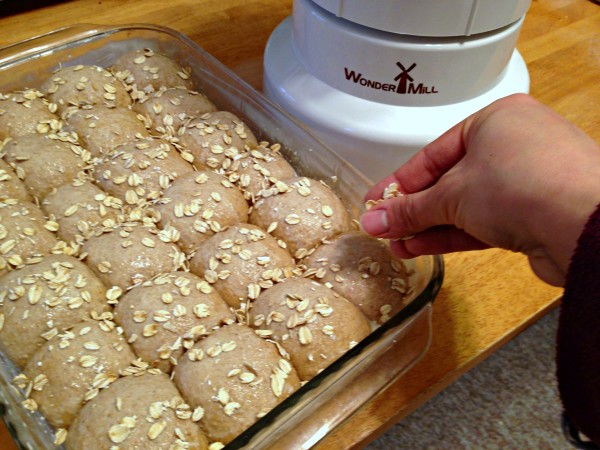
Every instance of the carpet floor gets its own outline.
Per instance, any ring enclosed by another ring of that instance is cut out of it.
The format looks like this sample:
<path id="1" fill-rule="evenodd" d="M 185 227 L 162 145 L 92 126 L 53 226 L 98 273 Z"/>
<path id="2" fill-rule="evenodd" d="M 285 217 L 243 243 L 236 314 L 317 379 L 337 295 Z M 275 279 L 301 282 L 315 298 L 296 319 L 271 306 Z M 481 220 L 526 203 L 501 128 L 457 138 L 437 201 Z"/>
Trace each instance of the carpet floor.
<path id="1" fill-rule="evenodd" d="M 462 449 L 517 450 L 531 449 L 572 450 L 572 446 L 563 437 L 560 424 L 561 408 L 555 380 L 555 338 L 559 310 L 555 310 L 544 317 L 454 383 L 378 439 L 367 446 L 365 450 L 458 450 Z"/>

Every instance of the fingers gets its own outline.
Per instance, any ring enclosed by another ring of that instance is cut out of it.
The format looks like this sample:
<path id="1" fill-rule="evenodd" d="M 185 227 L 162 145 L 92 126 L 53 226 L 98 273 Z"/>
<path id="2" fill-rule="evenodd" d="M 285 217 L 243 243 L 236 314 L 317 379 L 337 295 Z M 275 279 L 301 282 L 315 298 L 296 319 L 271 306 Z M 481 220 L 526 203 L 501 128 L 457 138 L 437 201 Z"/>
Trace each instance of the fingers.
<path id="1" fill-rule="evenodd" d="M 390 248 L 393 254 L 404 259 L 411 258 L 422 255 L 428 255 L 448 253 L 463 251 L 478 250 L 489 248 L 490 246 L 480 241 L 463 231 L 451 226 L 443 226 L 430 229 L 416 235 L 410 239 L 402 240 L 395 240 L 390 242 Z"/>
<path id="2" fill-rule="evenodd" d="M 384 189 L 392 183 L 397 183 L 401 193 L 413 193 L 421 191 L 435 184 L 439 178 L 456 164 L 463 157 L 465 152 L 463 142 L 463 128 L 466 122 L 462 122 L 452 128 L 413 156 L 409 161 L 375 185 L 365 196 L 365 200 L 374 200 L 382 198 Z"/>
<path id="3" fill-rule="evenodd" d="M 455 223 L 454 217 L 457 207 L 452 203 L 460 197 L 452 194 L 453 187 L 437 184 L 423 191 L 386 200 L 376 204 L 361 217 L 361 226 L 365 232 L 377 237 L 395 239 L 421 232 L 438 225 L 447 225 Z"/>

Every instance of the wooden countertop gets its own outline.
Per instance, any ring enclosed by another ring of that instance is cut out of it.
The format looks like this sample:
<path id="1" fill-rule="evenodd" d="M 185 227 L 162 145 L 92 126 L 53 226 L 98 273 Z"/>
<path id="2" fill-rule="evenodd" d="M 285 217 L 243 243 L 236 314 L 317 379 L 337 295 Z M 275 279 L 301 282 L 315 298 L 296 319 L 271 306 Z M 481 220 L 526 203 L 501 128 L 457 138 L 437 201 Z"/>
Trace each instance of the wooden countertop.
<path id="1" fill-rule="evenodd" d="M 543 284 L 531 272 L 523 256 L 500 250 L 446 255 L 446 277 L 434 309 L 432 346 L 426 356 L 406 375 L 400 379 L 382 396 L 372 401 L 321 444 L 320 448 L 334 449 L 360 447 L 383 432 L 390 426 L 414 410 L 558 304 L 560 290 Z M 42 5 L 39 9 L 0 17 L 0 46 L 76 23 L 113 24 L 143 22 L 167 26 L 186 34 L 259 90 L 262 80 L 262 53 L 268 37 L 277 24 L 291 13 L 291 0 L 210 1 L 206 0 L 148 0 L 123 2 L 118 0 L 35 2 Z M 532 95 L 553 108 L 600 142 L 600 7 L 589 0 L 533 0 L 517 45 L 530 69 Z M 7 450 L 16 449 L 5 429 L 0 427 L 0 448 Z"/>

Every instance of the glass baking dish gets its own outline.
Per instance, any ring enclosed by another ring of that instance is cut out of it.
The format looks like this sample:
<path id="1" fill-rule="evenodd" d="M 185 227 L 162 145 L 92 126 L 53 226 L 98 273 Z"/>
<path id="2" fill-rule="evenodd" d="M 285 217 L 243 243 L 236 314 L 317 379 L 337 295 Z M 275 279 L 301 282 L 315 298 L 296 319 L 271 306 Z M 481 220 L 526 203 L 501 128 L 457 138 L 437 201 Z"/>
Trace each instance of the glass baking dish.
<path id="1" fill-rule="evenodd" d="M 148 47 L 172 57 L 191 69 L 198 90 L 204 92 L 221 110 L 229 110 L 244 120 L 261 140 L 282 143 L 283 153 L 293 164 L 300 174 L 324 180 L 337 192 L 353 217 L 358 218 L 364 207 L 362 199 L 371 184 L 363 175 L 308 133 L 303 126 L 275 106 L 187 37 L 171 29 L 147 24 L 134 24 L 115 27 L 85 24 L 62 29 L 0 49 L 0 93 L 38 86 L 58 65 L 93 64 L 107 67 L 124 51 Z M 226 448 L 258 448 L 299 449 L 311 448 L 413 366 L 426 352 L 430 344 L 432 304 L 440 288 L 443 278 L 443 259 L 439 256 L 426 256 L 405 262 L 413 271 L 412 282 L 414 293 L 411 303 L 374 332 L 230 443 Z M 11 382 L 18 371 L 6 357 L 0 353 L 0 413 L 19 447 L 30 449 L 53 448 L 54 432 L 38 413 L 30 413 L 20 406 L 21 395 Z"/>

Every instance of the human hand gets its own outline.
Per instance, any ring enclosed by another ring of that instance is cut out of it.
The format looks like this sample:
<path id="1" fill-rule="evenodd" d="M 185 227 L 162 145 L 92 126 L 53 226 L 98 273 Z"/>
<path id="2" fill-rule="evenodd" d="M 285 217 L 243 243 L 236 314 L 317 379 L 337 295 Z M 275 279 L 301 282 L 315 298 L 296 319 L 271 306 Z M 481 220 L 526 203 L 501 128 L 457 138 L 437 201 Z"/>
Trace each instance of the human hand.
<path id="1" fill-rule="evenodd" d="M 499 100 L 471 116 L 425 147 L 405 164 L 380 182 L 367 193 L 366 200 L 380 199 L 385 188 L 392 183 L 397 183 L 402 196 L 378 202 L 360 219 L 363 229 L 374 236 L 392 239 L 391 250 L 400 257 L 409 258 L 420 255 L 498 247 L 527 254 L 533 271 L 543 280 L 553 285 L 562 285 L 569 261 L 586 221 L 600 201 L 600 148 L 592 139 L 565 119 L 527 95 L 517 94 Z M 415 234 L 405 241 L 397 238 Z"/>

